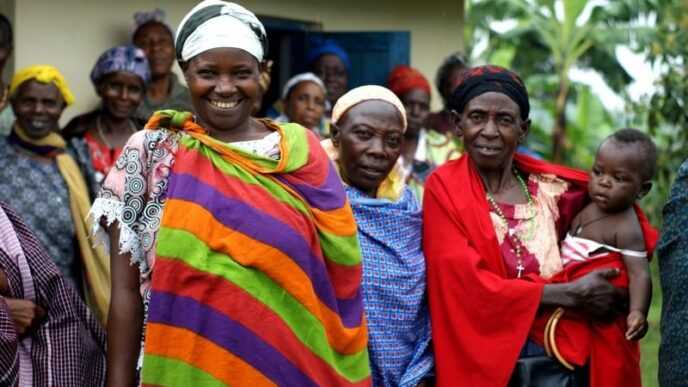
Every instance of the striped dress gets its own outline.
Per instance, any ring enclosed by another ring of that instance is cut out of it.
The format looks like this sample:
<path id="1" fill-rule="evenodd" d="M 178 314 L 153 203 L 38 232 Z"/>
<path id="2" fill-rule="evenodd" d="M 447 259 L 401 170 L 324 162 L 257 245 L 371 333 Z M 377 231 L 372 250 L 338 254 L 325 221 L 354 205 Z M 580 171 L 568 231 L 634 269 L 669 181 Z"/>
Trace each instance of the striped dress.
<path id="1" fill-rule="evenodd" d="M 279 161 L 255 155 L 209 137 L 187 117 L 173 153 L 174 162 L 165 185 L 162 216 L 155 238 L 155 261 L 151 268 L 142 385 L 189 386 L 241 385 L 250 386 L 331 386 L 370 385 L 366 327 L 360 290 L 361 258 L 353 215 L 336 172 L 313 134 L 298 125 L 290 124 L 279 126 L 263 121 L 281 135 Z M 147 126 L 154 128 L 169 125 L 169 117 L 155 116 Z"/>

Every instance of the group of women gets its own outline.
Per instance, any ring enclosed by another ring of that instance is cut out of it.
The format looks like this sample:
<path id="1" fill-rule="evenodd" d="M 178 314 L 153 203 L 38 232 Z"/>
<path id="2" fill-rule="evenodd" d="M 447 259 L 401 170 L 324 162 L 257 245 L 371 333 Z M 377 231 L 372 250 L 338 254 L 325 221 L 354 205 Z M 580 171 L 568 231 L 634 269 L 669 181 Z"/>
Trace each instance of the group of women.
<path id="1" fill-rule="evenodd" d="M 249 9 L 219 0 L 204 0 L 188 12 L 174 34 L 157 15 L 139 15 L 132 45 L 113 48 L 100 57 L 90 76 L 102 101 L 100 109 L 74 119 L 59 136 L 58 119 L 73 98 L 60 72 L 49 66 L 34 66 L 16 74 L 8 92 L 16 119 L 8 139 L 0 145 L 2 207 L 0 257 L 0 384 L 73 385 L 239 385 L 522 386 L 552 374 L 577 386 L 600 386 L 600 362 L 576 364 L 570 371 L 553 360 L 537 332 L 543 316 L 560 307 L 578 312 L 565 317 L 579 324 L 596 324 L 620 313 L 626 296 L 610 282 L 619 270 L 604 268 L 567 283 L 548 283 L 538 277 L 557 268 L 558 245 L 574 214 L 587 203 L 586 174 L 515 153 L 529 131 L 529 101 L 525 85 L 515 73 L 488 65 L 464 71 L 455 57 L 443 66 L 452 79 L 441 79 L 447 109 L 429 119 L 430 85 L 416 70 L 402 65 L 391 73 L 388 87 L 362 86 L 346 92 L 346 63 L 330 49 L 313 58 L 315 73 L 298 74 L 284 86 L 282 114 L 278 120 L 253 118 L 262 95 L 267 37 L 263 25 Z M 170 72 L 172 54 L 183 71 L 188 89 L 181 92 Z M 48 352 L 71 356 L 65 368 L 45 357 Z M 63 276 L 52 265 L 30 229 L 34 229 Z M 57 349 L 45 337 L 59 334 L 66 344 Z M 443 128 L 448 122 L 461 137 L 462 146 Z M 23 319 L 11 306 L 25 299 Z M 95 246 L 86 234 L 91 231 L 104 244 Z M 157 104 L 171 95 L 178 105 Z M 107 326 L 107 347 L 102 330 L 95 318 Z M 79 302 L 80 290 L 94 314 Z M 60 330 L 45 321 L 65 321 Z M 443 123 L 427 130 L 429 120 Z"/>

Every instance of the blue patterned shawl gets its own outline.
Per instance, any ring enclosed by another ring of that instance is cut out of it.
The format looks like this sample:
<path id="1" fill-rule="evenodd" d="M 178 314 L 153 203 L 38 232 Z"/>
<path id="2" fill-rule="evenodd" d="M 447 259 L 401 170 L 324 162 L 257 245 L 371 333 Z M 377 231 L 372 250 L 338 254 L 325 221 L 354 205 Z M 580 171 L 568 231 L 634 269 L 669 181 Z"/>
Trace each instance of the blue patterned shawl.
<path id="1" fill-rule="evenodd" d="M 425 261 L 422 251 L 422 213 L 412 192 L 406 187 L 399 201 L 369 198 L 355 188 L 346 186 L 346 190 L 356 219 L 363 259 L 363 279 L 362 286 L 364 305 L 368 321 L 369 339 L 369 353 L 374 386 L 415 386 L 424 378 L 430 376 L 434 368 L 434 362 L 431 345 L 431 335 L 426 293 Z"/>

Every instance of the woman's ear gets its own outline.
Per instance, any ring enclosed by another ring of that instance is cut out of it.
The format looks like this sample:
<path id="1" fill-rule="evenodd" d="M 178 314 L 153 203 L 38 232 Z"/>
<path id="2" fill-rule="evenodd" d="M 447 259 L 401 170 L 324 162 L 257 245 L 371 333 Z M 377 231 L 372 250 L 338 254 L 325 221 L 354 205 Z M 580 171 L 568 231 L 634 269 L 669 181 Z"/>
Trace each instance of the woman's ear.
<path id="1" fill-rule="evenodd" d="M 523 142 L 527 136 L 530 128 L 531 122 L 530 118 L 522 121 L 520 126 L 521 132 L 519 136 L 519 143 Z"/>
<path id="2" fill-rule="evenodd" d="M 455 110 L 452 109 L 450 112 L 451 121 L 453 125 L 454 129 L 454 133 L 459 137 L 463 136 L 463 132 L 461 118 L 460 114 Z"/>
<path id="3" fill-rule="evenodd" d="M 101 98 L 103 97 L 104 93 L 105 84 L 102 78 L 97 83 L 95 87 L 96 91 L 96 94 Z"/>
<path id="4" fill-rule="evenodd" d="M 333 145 L 338 148 L 339 146 L 341 135 L 341 131 L 339 127 L 333 122 L 330 123 L 330 128 L 331 140 Z"/>

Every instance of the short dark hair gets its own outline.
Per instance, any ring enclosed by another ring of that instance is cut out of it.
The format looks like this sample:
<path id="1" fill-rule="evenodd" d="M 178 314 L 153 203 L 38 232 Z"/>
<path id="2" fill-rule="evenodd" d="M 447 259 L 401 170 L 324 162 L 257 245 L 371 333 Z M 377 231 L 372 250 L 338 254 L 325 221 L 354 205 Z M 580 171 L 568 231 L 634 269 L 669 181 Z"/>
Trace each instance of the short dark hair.
<path id="1" fill-rule="evenodd" d="M 13 32 L 11 24 L 8 18 L 4 14 L 0 14 L 0 48 L 5 48 L 9 49 L 13 48 Z"/>
<path id="2" fill-rule="evenodd" d="M 465 58 L 461 53 L 457 52 L 447 56 L 439 68 L 436 75 L 435 82 L 437 88 L 446 105 L 451 97 L 452 89 L 446 96 L 444 91 L 449 84 L 451 73 L 456 69 L 461 69 L 468 68 L 467 60 Z"/>
<path id="3" fill-rule="evenodd" d="M 650 180 L 655 176 L 657 161 L 657 151 L 656 146 L 652 139 L 645 133 L 637 129 L 630 128 L 626 128 L 617 131 L 607 138 L 623 146 L 638 146 L 641 150 L 640 155 L 642 158 L 641 177 L 645 180 Z"/>

